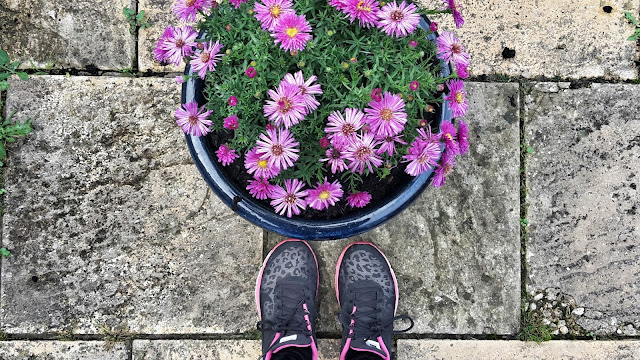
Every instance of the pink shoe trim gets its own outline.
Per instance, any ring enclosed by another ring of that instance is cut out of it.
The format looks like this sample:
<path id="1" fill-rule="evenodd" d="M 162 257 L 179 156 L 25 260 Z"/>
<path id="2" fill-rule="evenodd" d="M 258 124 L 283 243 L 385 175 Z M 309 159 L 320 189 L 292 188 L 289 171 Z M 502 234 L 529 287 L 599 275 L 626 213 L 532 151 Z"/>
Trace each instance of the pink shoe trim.
<path id="1" fill-rule="evenodd" d="M 281 337 L 281 333 L 276 333 L 274 339 L 270 345 L 270 347 L 274 345 L 279 338 Z M 270 350 L 265 356 L 264 360 L 270 360 L 272 356 L 272 352 Z"/>
<path id="2" fill-rule="evenodd" d="M 394 282 L 396 301 L 395 303 L 394 316 L 396 315 L 399 301 L 399 290 L 396 276 L 394 271 L 390 264 L 389 260 L 383 252 L 376 246 L 370 242 L 355 242 L 348 245 L 342 252 L 337 262 L 336 271 L 334 279 L 334 283 L 337 301 L 340 307 L 339 291 L 338 282 L 340 267 L 345 254 L 350 247 L 357 244 L 370 245 L 376 249 L 383 257 L 386 261 L 391 273 Z"/>
<path id="3" fill-rule="evenodd" d="M 256 282 L 255 299 L 258 310 L 259 320 L 262 320 L 261 315 L 261 309 L 259 296 L 260 294 L 260 288 L 263 274 L 267 263 L 274 251 L 280 246 L 285 243 L 292 241 L 298 241 L 304 243 L 310 250 L 313 255 L 316 266 L 318 272 L 317 277 L 316 298 L 319 290 L 319 271 L 317 258 L 314 251 L 311 247 L 306 241 L 294 239 L 288 239 L 282 241 L 275 246 L 269 253 L 265 259 L 261 268 L 258 276 Z"/>
<path id="4" fill-rule="evenodd" d="M 385 343 L 384 342 L 381 336 L 377 338 L 378 342 L 381 346 L 382 350 L 386 353 L 386 357 L 385 360 L 391 360 L 390 352 L 388 350 Z"/>
<path id="5" fill-rule="evenodd" d="M 351 338 L 347 338 L 345 345 L 340 355 L 340 359 L 338 360 L 346 360 L 346 356 L 350 348 Z"/>

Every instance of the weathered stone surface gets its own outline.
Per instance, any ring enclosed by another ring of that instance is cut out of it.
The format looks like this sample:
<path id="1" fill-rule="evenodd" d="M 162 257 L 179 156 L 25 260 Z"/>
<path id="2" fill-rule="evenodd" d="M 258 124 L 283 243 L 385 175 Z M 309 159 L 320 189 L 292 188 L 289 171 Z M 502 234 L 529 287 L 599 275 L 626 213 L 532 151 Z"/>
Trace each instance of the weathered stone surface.
<path id="1" fill-rule="evenodd" d="M 109 346 L 104 342 L 91 341 L 5 341 L 0 343 L 0 359 L 5 360 L 23 360 L 27 359 L 32 360 L 128 360 L 128 354 L 124 343 L 113 344 Z"/>
<path id="2" fill-rule="evenodd" d="M 96 67 L 102 69 L 123 69 L 131 66 L 134 42 L 129 30 L 129 25 L 122 12 L 124 7 L 133 7 L 135 1 L 129 0 L 100 1 L 88 0 L 3 0 L 0 3 L 0 47 L 7 51 L 12 59 L 21 60 L 24 67 L 43 68 L 47 67 L 84 69 Z"/>
<path id="3" fill-rule="evenodd" d="M 465 23 L 463 28 L 456 30 L 450 15 L 433 18 L 440 24 L 441 29 L 457 33 L 466 45 L 472 56 L 471 74 L 476 76 L 486 74 L 502 74 L 532 78 L 537 76 L 574 78 L 587 77 L 600 77 L 626 79 L 636 78 L 638 74 L 633 64 L 637 57 L 637 48 L 635 43 L 626 39 L 634 32 L 633 26 L 626 22 L 623 12 L 628 11 L 637 14 L 640 7 L 640 0 L 615 0 L 600 2 L 575 0 L 543 1 L 515 0 L 470 0 L 462 2 Z M 442 0 L 416 0 L 421 4 L 430 8 L 442 8 Z M 503 58 L 503 52 L 507 48 L 515 51 L 515 57 Z M 610 14 L 603 10 L 603 6 L 612 6 Z"/>
<path id="4" fill-rule="evenodd" d="M 151 27 L 147 29 L 140 29 L 139 34 L 139 43 L 138 58 L 140 71 L 167 72 L 184 72 L 184 64 L 178 67 L 173 65 L 163 66 L 153 58 L 153 51 L 158 40 L 167 26 L 184 26 L 185 24 L 180 22 L 172 11 L 175 1 L 171 0 L 139 0 L 139 8 L 146 11 Z M 196 24 L 190 24 L 192 27 Z"/>
<path id="5" fill-rule="evenodd" d="M 529 205 L 530 237 L 527 247 L 527 258 L 529 270 L 528 290 L 532 292 L 551 288 L 574 297 L 577 308 L 585 308 L 582 315 L 574 314 L 578 323 L 588 331 L 635 335 L 640 326 L 640 318 L 637 305 L 640 301 L 640 226 L 638 186 L 640 169 L 640 85 L 593 84 L 590 88 L 568 89 L 568 84 L 539 83 L 526 98 L 526 141 L 534 150 L 527 163 L 527 201 Z"/>
<path id="6" fill-rule="evenodd" d="M 426 190 L 422 197 L 406 211 L 385 225 L 363 235 L 358 239 L 373 241 L 387 255 L 398 277 L 400 292 L 399 313 L 406 313 L 415 319 L 414 333 L 471 333 L 512 334 L 518 331 L 520 310 L 519 207 L 519 153 L 518 86 L 514 84 L 470 83 L 468 87 L 470 110 L 466 120 L 470 124 L 471 154 L 459 159 L 459 165 L 443 188 Z M 339 311 L 333 287 L 336 262 L 342 250 L 353 239 L 312 244 L 317 253 L 322 268 L 320 298 L 320 330 L 336 332 L 341 328 L 335 314 Z M 276 241 L 270 235 L 270 246 Z"/>
<path id="7" fill-rule="evenodd" d="M 172 113 L 178 103 L 179 89 L 173 80 L 50 76 L 35 77 L 28 82 L 13 82 L 7 100 L 7 112 L 18 110 L 17 119 L 33 118 L 35 132 L 12 148 L 4 185 L 9 193 L 4 196 L 3 243 L 14 255 L 2 261 L 0 321 L 7 333 L 36 333 L 66 330 L 78 333 L 97 333 L 114 329 L 145 333 L 230 333 L 255 329 L 256 316 L 248 309 L 253 303 L 254 280 L 261 262 L 263 232 L 235 215 L 210 191 L 193 164 L 180 129 L 176 126 Z"/>
<path id="8" fill-rule="evenodd" d="M 640 358 L 640 341 L 552 341 L 539 344 L 527 342 L 512 341 L 444 340 L 398 340 L 398 360 L 413 360 L 418 359 L 441 360 L 465 360 L 469 359 L 482 360 L 511 360 L 515 359 L 528 360 L 590 360 L 635 359 Z"/>
<path id="9" fill-rule="evenodd" d="M 257 340 L 189 340 L 175 341 L 171 340 L 163 341 L 136 340 L 133 344 L 133 360 L 154 360 L 158 359 L 169 360 L 194 360 L 198 359 L 217 360 L 254 360 L 258 358 L 262 355 L 261 348 L 261 342 Z M 339 358 L 340 340 L 335 340 L 319 339 L 318 344 L 319 360 L 333 360 Z"/>

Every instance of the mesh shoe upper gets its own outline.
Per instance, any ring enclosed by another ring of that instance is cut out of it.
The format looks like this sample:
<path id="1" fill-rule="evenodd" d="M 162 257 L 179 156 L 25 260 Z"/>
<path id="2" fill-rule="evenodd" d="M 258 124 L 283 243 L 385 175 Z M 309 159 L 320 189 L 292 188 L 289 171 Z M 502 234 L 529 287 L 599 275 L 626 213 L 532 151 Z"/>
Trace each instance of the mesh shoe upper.
<path id="1" fill-rule="evenodd" d="M 270 359 L 273 353 L 288 347 L 310 347 L 316 360 L 317 352 L 315 341 L 315 329 L 314 324 L 316 315 L 315 300 L 318 288 L 318 271 L 316 259 L 310 247 L 305 242 L 289 240 L 279 244 L 274 248 L 265 261 L 259 277 L 256 289 L 257 301 L 261 318 L 259 328 L 263 333 L 262 345 L 266 360 Z"/>
<path id="2" fill-rule="evenodd" d="M 336 286 L 337 296 L 341 307 L 340 320 L 343 326 L 343 340 L 341 360 L 351 357 L 354 352 L 366 352 L 382 359 L 390 359 L 390 355 L 394 318 L 397 305 L 397 283 L 392 270 L 385 256 L 374 246 L 368 243 L 354 243 L 347 247 L 341 256 L 336 273 Z"/>

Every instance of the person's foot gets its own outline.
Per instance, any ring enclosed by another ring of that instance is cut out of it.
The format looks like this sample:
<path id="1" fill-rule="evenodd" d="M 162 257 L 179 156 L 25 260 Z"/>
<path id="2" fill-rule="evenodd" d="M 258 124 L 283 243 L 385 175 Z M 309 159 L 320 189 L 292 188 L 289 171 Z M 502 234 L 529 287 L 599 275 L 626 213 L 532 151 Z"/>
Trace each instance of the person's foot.
<path id="1" fill-rule="evenodd" d="M 257 280 L 256 291 L 256 301 L 260 318 L 258 328 L 262 333 L 262 340 L 263 360 L 269 360 L 284 353 L 297 355 L 301 358 L 317 360 L 318 356 L 315 337 L 316 299 L 319 282 L 317 260 L 311 248 L 306 242 L 297 240 L 286 240 L 277 245 L 269 254 L 265 260 Z"/>
<path id="2" fill-rule="evenodd" d="M 346 247 L 338 260 L 335 277 L 336 293 L 341 310 L 339 318 L 343 326 L 342 346 L 340 360 L 348 360 L 364 358 L 379 358 L 387 360 L 391 360 L 391 349 L 394 320 L 402 318 L 411 321 L 411 326 L 402 332 L 410 330 L 414 322 L 406 316 L 395 317 L 398 301 L 398 289 L 396 277 L 387 259 L 381 251 L 371 243 L 357 242 Z"/>

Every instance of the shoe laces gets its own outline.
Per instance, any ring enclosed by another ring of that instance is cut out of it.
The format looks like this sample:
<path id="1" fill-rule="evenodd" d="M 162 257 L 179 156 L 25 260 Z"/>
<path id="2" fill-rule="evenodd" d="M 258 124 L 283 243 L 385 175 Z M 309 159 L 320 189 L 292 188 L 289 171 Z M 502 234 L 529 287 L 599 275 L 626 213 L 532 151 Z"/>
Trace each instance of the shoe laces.
<path id="1" fill-rule="evenodd" d="M 404 333 L 412 329 L 414 325 L 413 319 L 406 315 L 402 315 L 396 316 L 384 322 L 379 315 L 382 311 L 381 307 L 383 298 L 378 286 L 364 286 L 353 291 L 354 295 L 356 312 L 351 308 L 345 307 L 339 314 L 339 319 L 342 325 L 351 330 L 349 337 L 354 338 L 361 338 L 374 340 L 381 336 L 383 332 L 391 330 L 393 334 Z M 410 322 L 410 326 L 402 330 L 393 330 L 393 323 L 398 320 L 406 320 Z"/>
<path id="2" fill-rule="evenodd" d="M 287 332 L 297 334 L 304 335 L 308 337 L 312 336 L 312 332 L 309 329 L 309 325 L 305 319 L 305 315 L 309 314 L 308 310 L 303 306 L 307 297 L 305 289 L 300 286 L 300 284 L 286 282 L 278 287 L 275 298 L 276 306 L 281 311 L 276 311 L 275 321 L 264 320 L 257 323 L 257 329 L 260 331 L 274 331 L 280 334 L 280 338 L 286 336 Z M 276 340 L 259 359 L 263 359 L 278 343 Z"/>

